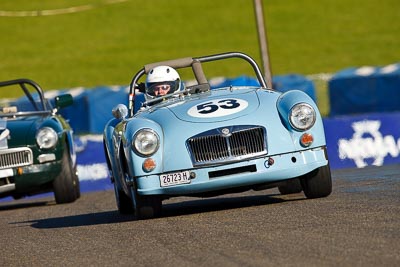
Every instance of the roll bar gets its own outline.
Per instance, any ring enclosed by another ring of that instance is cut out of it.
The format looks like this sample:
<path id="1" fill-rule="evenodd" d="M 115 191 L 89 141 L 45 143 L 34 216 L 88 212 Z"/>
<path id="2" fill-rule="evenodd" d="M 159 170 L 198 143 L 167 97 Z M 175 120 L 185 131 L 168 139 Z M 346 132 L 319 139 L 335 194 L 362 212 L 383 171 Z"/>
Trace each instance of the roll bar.
<path id="1" fill-rule="evenodd" d="M 207 56 L 197 57 L 192 58 L 188 57 L 164 61 L 149 64 L 145 65 L 142 69 L 137 72 L 132 79 L 130 84 L 129 103 L 129 114 L 133 116 L 134 99 L 135 93 L 135 89 L 138 85 L 138 81 L 143 75 L 148 74 L 150 70 L 157 66 L 165 65 L 177 69 L 191 67 L 193 71 L 195 77 L 198 84 L 203 84 L 208 83 L 202 67 L 202 63 L 213 61 L 221 60 L 231 58 L 238 58 L 243 59 L 249 63 L 252 67 L 255 73 L 260 86 L 266 89 L 268 88 L 265 80 L 260 69 L 254 59 L 247 55 L 243 53 L 239 52 L 229 52 L 225 53 L 217 54 Z"/>
<path id="2" fill-rule="evenodd" d="M 5 81 L 0 82 L 0 87 L 2 87 L 14 85 L 19 85 L 24 92 L 27 97 L 32 104 L 33 105 L 38 109 L 37 105 L 33 99 L 33 98 L 26 86 L 27 84 L 33 87 L 37 92 L 39 96 L 42 105 L 42 109 L 45 111 L 49 111 L 48 110 L 45 104 L 44 94 L 42 88 L 35 82 L 29 79 L 23 78 L 18 79 Z"/>

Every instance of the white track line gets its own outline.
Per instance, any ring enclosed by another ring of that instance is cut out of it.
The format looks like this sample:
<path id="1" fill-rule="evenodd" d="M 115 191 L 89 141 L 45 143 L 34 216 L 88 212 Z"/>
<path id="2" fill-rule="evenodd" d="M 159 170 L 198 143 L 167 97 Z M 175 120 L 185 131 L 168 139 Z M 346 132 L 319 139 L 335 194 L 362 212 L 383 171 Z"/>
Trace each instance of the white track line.
<path id="1" fill-rule="evenodd" d="M 91 4 L 78 6 L 59 9 L 47 10 L 22 11 L 8 11 L 0 10 L 0 17 L 25 17 L 44 16 L 48 16 L 65 14 L 76 13 L 93 9 L 102 5 L 108 5 L 112 4 L 126 2 L 130 0 L 106 0 L 102 2 L 104 3 L 98 4 Z"/>

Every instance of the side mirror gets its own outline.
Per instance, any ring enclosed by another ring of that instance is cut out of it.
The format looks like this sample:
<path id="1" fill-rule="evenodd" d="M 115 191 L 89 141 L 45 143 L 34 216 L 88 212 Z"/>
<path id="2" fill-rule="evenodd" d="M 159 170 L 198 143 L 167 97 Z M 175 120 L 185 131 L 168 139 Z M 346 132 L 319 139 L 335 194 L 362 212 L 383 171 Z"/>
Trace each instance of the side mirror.
<path id="1" fill-rule="evenodd" d="M 62 95 L 55 97 L 55 104 L 57 109 L 63 108 L 69 106 L 71 106 L 73 103 L 73 99 L 72 95 L 68 94 L 63 94 L 65 95 Z"/>
<path id="2" fill-rule="evenodd" d="M 118 119 L 124 119 L 128 114 L 128 109 L 125 105 L 121 104 L 118 104 L 117 106 L 112 109 L 112 113 L 115 118 Z"/>

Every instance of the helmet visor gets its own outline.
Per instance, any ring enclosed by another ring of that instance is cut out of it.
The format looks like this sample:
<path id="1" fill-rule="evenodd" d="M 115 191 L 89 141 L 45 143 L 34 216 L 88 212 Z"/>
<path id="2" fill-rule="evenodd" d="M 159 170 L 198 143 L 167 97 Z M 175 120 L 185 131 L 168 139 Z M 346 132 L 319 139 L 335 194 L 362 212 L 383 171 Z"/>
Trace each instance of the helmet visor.
<path id="1" fill-rule="evenodd" d="M 167 81 L 161 82 L 147 83 L 146 86 L 146 93 L 151 96 L 158 96 L 163 95 L 170 94 L 176 91 L 179 87 L 179 85 L 180 81 L 178 80 L 174 81 Z"/>

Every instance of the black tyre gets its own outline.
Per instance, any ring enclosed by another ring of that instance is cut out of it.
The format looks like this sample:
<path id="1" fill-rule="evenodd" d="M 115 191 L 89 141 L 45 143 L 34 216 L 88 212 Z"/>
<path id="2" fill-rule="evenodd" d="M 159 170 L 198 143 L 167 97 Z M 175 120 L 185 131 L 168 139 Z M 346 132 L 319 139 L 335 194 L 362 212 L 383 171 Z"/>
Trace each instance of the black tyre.
<path id="1" fill-rule="evenodd" d="M 294 179 L 287 180 L 284 184 L 278 187 L 279 192 L 283 195 L 290 194 L 300 193 L 302 191 L 302 187 L 299 179 L 298 178 L 294 178 Z"/>
<path id="2" fill-rule="evenodd" d="M 133 214 L 134 212 L 132 201 L 125 193 L 124 191 L 119 189 L 115 181 L 114 182 L 114 189 L 115 195 L 118 211 L 122 214 Z"/>
<path id="3" fill-rule="evenodd" d="M 135 219 L 139 220 L 144 219 L 149 219 L 160 216 L 161 215 L 162 203 L 161 199 L 157 196 L 142 196 L 138 195 L 136 189 L 133 187 L 131 187 L 132 203 L 133 203 L 134 213 Z"/>
<path id="4" fill-rule="evenodd" d="M 328 163 L 328 165 L 319 168 L 306 175 L 301 179 L 301 183 L 304 193 L 307 198 L 318 198 L 325 197 L 331 194 L 332 190 L 332 184 L 330 168 Z"/>
<path id="5" fill-rule="evenodd" d="M 59 204 L 65 203 L 69 203 L 74 201 L 80 197 L 80 185 L 78 177 L 75 169 L 72 165 L 72 161 L 68 152 L 68 148 L 65 146 L 61 163 L 61 171 L 59 175 L 55 179 L 53 182 L 53 189 L 55 197 L 56 203 Z"/>

